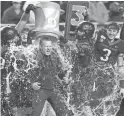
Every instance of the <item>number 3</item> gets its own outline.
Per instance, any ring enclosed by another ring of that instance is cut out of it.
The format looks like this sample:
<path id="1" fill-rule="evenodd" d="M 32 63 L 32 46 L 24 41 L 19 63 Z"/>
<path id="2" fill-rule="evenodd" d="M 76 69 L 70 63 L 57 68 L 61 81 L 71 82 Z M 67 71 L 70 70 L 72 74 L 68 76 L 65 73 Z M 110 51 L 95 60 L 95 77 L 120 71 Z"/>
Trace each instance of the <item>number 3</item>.
<path id="1" fill-rule="evenodd" d="M 71 19 L 71 24 L 73 25 L 77 25 L 84 21 L 84 16 L 82 15 L 85 10 L 86 10 L 86 6 L 73 5 L 72 11 L 77 11 L 76 14 L 78 16 L 79 20 L 77 22 L 75 19 Z"/>
<path id="2" fill-rule="evenodd" d="M 103 51 L 107 51 L 106 55 L 105 53 L 105 58 L 101 57 L 99 58 L 103 61 L 108 61 L 109 57 L 111 53 L 111 50 L 107 49 L 103 49 Z"/>

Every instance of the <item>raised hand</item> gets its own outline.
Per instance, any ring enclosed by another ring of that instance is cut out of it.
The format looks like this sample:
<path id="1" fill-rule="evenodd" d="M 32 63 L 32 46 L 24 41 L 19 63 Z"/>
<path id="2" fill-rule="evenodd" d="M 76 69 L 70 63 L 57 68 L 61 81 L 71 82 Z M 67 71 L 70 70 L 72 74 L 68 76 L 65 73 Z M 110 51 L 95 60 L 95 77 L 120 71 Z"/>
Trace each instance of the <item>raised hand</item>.
<path id="1" fill-rule="evenodd" d="M 32 4 L 29 4 L 26 9 L 25 12 L 26 13 L 31 13 L 29 12 L 35 8 L 36 7 Z"/>

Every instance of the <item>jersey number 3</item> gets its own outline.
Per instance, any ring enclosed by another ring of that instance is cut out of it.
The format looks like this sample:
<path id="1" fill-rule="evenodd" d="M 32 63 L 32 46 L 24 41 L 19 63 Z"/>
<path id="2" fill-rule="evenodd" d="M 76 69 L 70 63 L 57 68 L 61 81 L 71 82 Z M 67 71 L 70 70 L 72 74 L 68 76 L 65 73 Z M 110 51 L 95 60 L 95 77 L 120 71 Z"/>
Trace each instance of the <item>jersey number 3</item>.
<path id="1" fill-rule="evenodd" d="M 108 61 L 109 57 L 111 53 L 111 50 L 107 49 L 103 49 L 103 51 L 108 52 L 103 56 L 105 57 L 101 57 L 99 58 L 103 61 Z"/>

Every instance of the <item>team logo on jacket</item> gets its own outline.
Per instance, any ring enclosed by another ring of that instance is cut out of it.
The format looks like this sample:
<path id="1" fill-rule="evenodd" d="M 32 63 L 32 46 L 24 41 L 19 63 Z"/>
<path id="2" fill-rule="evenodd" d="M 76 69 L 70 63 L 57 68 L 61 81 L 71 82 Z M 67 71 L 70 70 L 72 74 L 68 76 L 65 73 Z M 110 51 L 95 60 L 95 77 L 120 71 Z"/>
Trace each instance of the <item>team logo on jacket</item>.
<path id="1" fill-rule="evenodd" d="M 105 36 L 101 35 L 100 38 L 100 42 L 102 42 L 107 38 Z"/>

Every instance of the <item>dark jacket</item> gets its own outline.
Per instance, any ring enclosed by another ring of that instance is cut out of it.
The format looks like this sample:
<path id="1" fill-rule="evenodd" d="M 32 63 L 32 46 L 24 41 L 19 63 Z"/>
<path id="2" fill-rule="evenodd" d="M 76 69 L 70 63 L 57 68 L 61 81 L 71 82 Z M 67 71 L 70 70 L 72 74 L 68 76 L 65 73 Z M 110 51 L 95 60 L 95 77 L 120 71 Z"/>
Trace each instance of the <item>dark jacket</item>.
<path id="1" fill-rule="evenodd" d="M 35 69 L 35 71 L 34 71 L 31 79 L 31 83 L 36 82 L 37 82 L 41 83 L 41 87 L 42 89 L 46 89 L 53 90 L 56 79 L 56 76 L 63 71 L 61 69 L 62 66 L 58 56 L 56 55 L 58 54 L 53 53 L 49 56 L 44 55 L 39 49 L 37 52 L 36 50 L 36 59 L 38 62 L 39 68 Z"/>

